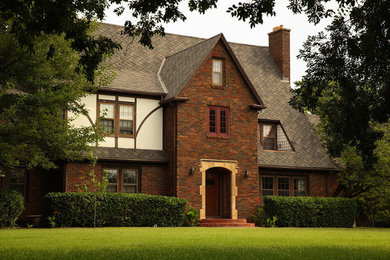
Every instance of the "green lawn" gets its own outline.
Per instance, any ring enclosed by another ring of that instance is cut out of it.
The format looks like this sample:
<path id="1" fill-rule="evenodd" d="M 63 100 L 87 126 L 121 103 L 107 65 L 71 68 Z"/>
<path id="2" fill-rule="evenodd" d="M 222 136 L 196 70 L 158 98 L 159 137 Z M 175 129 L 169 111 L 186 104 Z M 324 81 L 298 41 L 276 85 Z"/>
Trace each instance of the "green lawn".
<path id="1" fill-rule="evenodd" d="M 328 259 L 390 259 L 390 229 L 357 228 L 353 229 L 301 228 L 99 228 L 95 229 L 87 228 L 72 228 L 68 229 L 0 229 L 0 259 Z"/>

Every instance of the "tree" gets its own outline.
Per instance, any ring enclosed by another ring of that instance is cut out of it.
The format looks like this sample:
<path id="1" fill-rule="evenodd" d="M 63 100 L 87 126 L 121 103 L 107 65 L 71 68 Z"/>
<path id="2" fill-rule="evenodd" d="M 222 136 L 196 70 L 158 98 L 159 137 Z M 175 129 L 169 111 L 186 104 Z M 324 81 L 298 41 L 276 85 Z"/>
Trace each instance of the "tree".
<path id="1" fill-rule="evenodd" d="M 387 122 L 390 116 L 390 19 L 388 15 L 390 8 L 390 1 L 373 0 L 375 1 L 359 1 L 359 5 L 353 1 L 343 1 L 349 4 L 343 16 L 336 16 L 331 24 L 324 33 L 309 37 L 298 56 L 308 63 L 306 74 L 293 91 L 294 95 L 291 104 L 302 111 L 308 111 L 320 115 L 322 128 L 324 132 L 326 148 L 333 157 L 341 156 L 345 143 L 355 147 L 358 155 L 362 157 L 365 168 L 370 170 L 377 159 L 374 153 L 376 142 L 383 135 L 373 125 Z"/>
<path id="2" fill-rule="evenodd" d="M 31 168 L 39 166 L 46 169 L 53 168 L 57 160 L 82 158 L 84 151 L 89 150 L 88 145 L 100 140 L 99 129 L 94 125 L 87 127 L 75 128 L 72 124 L 73 118 L 67 117 L 64 111 L 69 111 L 76 115 L 86 115 L 87 111 L 79 102 L 85 94 L 95 89 L 94 85 L 88 81 L 86 75 L 75 71 L 78 64 L 80 57 L 71 47 L 71 41 L 64 39 L 64 35 L 52 35 L 42 34 L 38 36 L 31 42 L 35 52 L 30 52 L 27 47 L 21 47 L 13 34 L 9 33 L 7 28 L 1 27 L 0 35 L 0 98 L 0 170 L 5 170 L 19 165 L 23 165 Z M 95 82 L 99 84 L 104 82 L 109 74 L 101 70 L 97 74 Z M 47 52 L 53 45 L 56 50 L 51 57 L 47 57 Z"/>
<path id="3" fill-rule="evenodd" d="M 138 40 L 142 45 L 152 48 L 152 36 L 157 35 L 164 35 L 164 29 L 163 24 L 180 20 L 185 21 L 186 17 L 179 9 L 179 4 L 184 0 L 153 0 L 101 0 L 97 1 L 81 0 L 74 1 L 66 0 L 59 1 L 45 0 L 36 1 L 30 0 L 19 1 L 9 0 L 0 1 L 0 18 L 4 20 L 0 25 L 2 27 L 8 26 L 11 33 L 15 35 L 16 40 L 20 45 L 27 46 L 32 52 L 34 39 L 42 33 L 50 34 L 65 35 L 65 39 L 70 39 L 72 48 L 78 52 L 81 56 L 79 69 L 86 73 L 89 80 L 93 80 L 94 72 L 102 61 L 105 54 L 113 53 L 120 45 L 105 37 L 93 36 L 88 33 L 89 25 L 96 19 L 101 21 L 104 17 L 107 8 L 114 4 L 119 5 L 114 11 L 119 15 L 123 15 L 126 6 L 131 16 L 131 20 L 126 21 L 123 32 L 132 37 L 139 36 Z M 251 27 L 263 23 L 263 15 L 275 15 L 274 8 L 275 0 L 253 0 L 233 5 L 227 10 L 232 16 L 244 21 L 249 20 Z M 329 0 L 290 0 L 288 7 L 295 13 L 304 12 L 309 16 L 309 21 L 318 22 L 322 18 L 330 15 L 334 12 L 325 8 L 323 3 Z M 188 0 L 188 10 L 204 13 L 209 9 L 217 7 L 218 0 Z M 55 50 L 52 45 L 47 55 L 52 55 Z M 349 0 L 339 0 L 340 3 L 356 2 Z"/>
<path id="4" fill-rule="evenodd" d="M 390 226 L 390 120 L 386 123 L 381 124 L 374 127 L 377 131 L 383 133 L 383 137 L 376 141 L 376 146 L 374 154 L 378 159 L 371 169 L 365 169 L 362 158 L 358 153 L 356 147 L 345 145 L 339 161 L 339 168 L 342 169 L 339 174 L 340 178 L 340 182 L 343 187 L 346 196 L 357 198 L 361 203 L 364 213 L 373 225 L 377 224 Z"/>

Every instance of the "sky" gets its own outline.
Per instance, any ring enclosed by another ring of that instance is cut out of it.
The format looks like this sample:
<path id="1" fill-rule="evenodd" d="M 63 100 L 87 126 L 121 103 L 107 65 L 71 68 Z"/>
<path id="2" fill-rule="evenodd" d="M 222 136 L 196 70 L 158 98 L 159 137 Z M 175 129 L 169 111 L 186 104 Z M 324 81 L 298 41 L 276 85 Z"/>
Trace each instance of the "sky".
<path id="1" fill-rule="evenodd" d="M 330 23 L 330 19 L 325 19 L 316 25 L 308 22 L 305 14 L 294 15 L 291 11 L 287 9 L 287 0 L 276 0 L 275 11 L 277 16 L 264 16 L 264 22 L 251 29 L 248 21 L 244 22 L 232 17 L 226 11 L 232 4 L 236 4 L 240 1 L 224 0 L 219 0 L 217 9 L 211 9 L 202 15 L 196 12 L 190 12 L 188 9 L 188 1 L 185 1 L 180 4 L 180 9 L 188 19 L 183 22 L 177 22 L 164 25 L 166 33 L 171 33 L 206 38 L 210 38 L 222 32 L 227 40 L 227 41 L 241 43 L 263 46 L 268 46 L 268 33 L 272 31 L 273 27 L 282 25 L 286 28 L 291 29 L 290 36 L 291 80 L 291 86 L 294 86 L 293 82 L 300 80 L 304 74 L 306 69 L 306 63 L 296 57 L 299 53 L 299 51 L 309 35 L 314 35 L 323 30 Z M 113 12 L 114 6 L 108 10 L 104 22 L 112 24 L 124 25 L 125 21 L 131 19 L 129 13 L 118 16 Z"/>

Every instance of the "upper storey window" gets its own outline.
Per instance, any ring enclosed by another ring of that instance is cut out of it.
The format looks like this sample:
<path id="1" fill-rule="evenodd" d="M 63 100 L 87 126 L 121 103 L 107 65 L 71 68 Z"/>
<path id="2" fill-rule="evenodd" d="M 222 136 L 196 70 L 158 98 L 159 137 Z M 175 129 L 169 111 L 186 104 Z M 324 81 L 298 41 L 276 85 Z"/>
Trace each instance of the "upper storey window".
<path id="1" fill-rule="evenodd" d="M 134 134 L 134 128 L 135 124 L 134 120 L 135 106 L 135 102 L 128 102 L 118 101 L 118 97 L 112 96 L 113 100 L 98 100 L 99 110 L 99 114 L 102 119 L 100 120 L 100 124 L 103 128 L 105 133 L 109 135 L 115 136 L 132 137 Z"/>
<path id="2" fill-rule="evenodd" d="M 208 135 L 210 136 L 214 136 L 227 137 L 229 134 L 229 108 L 225 107 L 209 106 L 208 109 Z"/>
<path id="3" fill-rule="evenodd" d="M 212 74 L 212 84 L 216 86 L 222 86 L 223 84 L 223 60 L 221 59 L 213 59 Z"/>
<path id="4" fill-rule="evenodd" d="M 293 151 L 292 147 L 282 127 L 279 123 L 260 123 L 260 142 L 264 150 L 268 150 L 289 151 Z"/>

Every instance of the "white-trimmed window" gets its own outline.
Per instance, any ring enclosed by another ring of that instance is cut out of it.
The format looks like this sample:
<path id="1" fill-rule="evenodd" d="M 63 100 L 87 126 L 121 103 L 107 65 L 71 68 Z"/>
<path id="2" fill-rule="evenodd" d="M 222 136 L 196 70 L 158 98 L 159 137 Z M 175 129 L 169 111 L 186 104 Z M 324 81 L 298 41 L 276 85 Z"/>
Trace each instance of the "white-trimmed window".
<path id="1" fill-rule="evenodd" d="M 265 122 L 261 122 L 259 125 L 260 131 L 260 143 L 262 146 L 264 150 L 290 151 L 294 151 L 290 142 L 285 133 L 283 128 L 280 123 Z"/>
<path id="2" fill-rule="evenodd" d="M 118 193 L 116 192 L 127 193 L 139 193 L 139 170 L 130 168 L 103 168 L 103 172 L 108 180 L 108 184 L 105 192 Z"/>
<path id="3" fill-rule="evenodd" d="M 307 178 L 303 176 L 287 176 L 267 175 L 265 176 L 261 176 L 261 193 L 262 197 L 271 195 L 284 196 L 308 196 L 307 185 Z"/>
<path id="4" fill-rule="evenodd" d="M 100 126 L 102 126 L 105 134 L 110 136 L 133 137 L 135 133 L 135 102 L 128 102 L 118 101 L 118 97 L 112 96 L 116 100 L 98 100 L 98 105 L 100 120 Z"/>
<path id="5" fill-rule="evenodd" d="M 212 85 L 218 86 L 222 86 L 223 84 L 223 60 L 221 59 L 213 59 L 212 62 L 213 62 L 212 69 Z"/>

